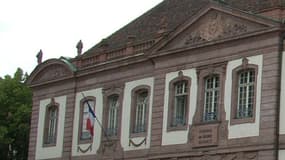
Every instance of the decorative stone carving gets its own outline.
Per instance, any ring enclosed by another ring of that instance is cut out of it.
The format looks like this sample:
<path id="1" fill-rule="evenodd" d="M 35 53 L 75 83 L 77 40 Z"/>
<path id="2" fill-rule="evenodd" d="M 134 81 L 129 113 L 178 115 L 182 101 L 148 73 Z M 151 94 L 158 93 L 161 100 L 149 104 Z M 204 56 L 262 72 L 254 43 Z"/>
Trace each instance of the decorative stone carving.
<path id="1" fill-rule="evenodd" d="M 224 121 L 220 123 L 208 124 L 197 124 L 190 126 L 189 139 L 190 143 L 194 148 L 199 147 L 197 148 L 201 147 L 220 146 L 224 146 L 227 144 L 228 134 L 228 122 L 226 121 Z"/>
<path id="2" fill-rule="evenodd" d="M 77 52 L 78 56 L 80 56 L 82 52 L 83 46 L 83 44 L 81 40 L 77 43 L 76 48 L 77 48 Z"/>
<path id="3" fill-rule="evenodd" d="M 139 147 L 144 144 L 145 146 L 147 141 L 145 140 L 147 140 L 146 137 L 139 143 L 132 142 L 134 141 L 131 139 L 129 139 L 129 146 Z"/>
<path id="4" fill-rule="evenodd" d="M 71 73 L 67 68 L 66 68 L 61 65 L 57 64 L 53 64 L 55 65 L 52 65 L 42 70 L 35 78 L 33 82 L 34 83 L 40 83 L 45 82 L 62 78 L 66 77 L 72 74 Z"/>
<path id="5" fill-rule="evenodd" d="M 79 146 L 77 146 L 77 152 L 86 153 L 89 151 L 91 152 L 92 150 L 92 144 L 91 144 L 85 149 L 83 149 Z"/>
<path id="6" fill-rule="evenodd" d="M 221 40 L 226 41 L 234 38 L 237 39 L 250 34 L 253 34 L 271 27 L 269 24 L 261 23 L 257 20 L 252 19 L 252 18 L 245 15 L 234 15 L 228 12 L 211 8 L 206 13 L 202 12 L 191 18 L 184 24 L 176 30 L 173 34 L 169 34 L 166 39 L 167 43 L 165 42 L 160 45 L 157 49 L 159 51 L 167 50 L 168 51 L 176 49 L 180 49 L 186 47 L 198 47 L 204 44 L 213 44 L 208 42 L 218 42 Z"/>
<path id="7" fill-rule="evenodd" d="M 53 98 L 52 96 L 51 101 L 49 105 L 52 106 L 56 105 L 56 103 L 54 97 Z"/>
<path id="8" fill-rule="evenodd" d="M 37 58 L 37 62 L 38 64 L 42 63 L 42 61 L 43 53 L 41 49 L 36 56 Z"/>
<path id="9" fill-rule="evenodd" d="M 181 71 L 178 72 L 178 76 L 179 78 L 183 77 L 183 72 Z"/>
<path id="10" fill-rule="evenodd" d="M 195 136 L 192 137 L 194 138 L 192 142 L 193 143 L 193 147 L 201 147 L 210 146 L 214 146 L 218 145 L 218 132 L 219 124 L 208 124 L 204 125 L 196 125 L 195 128 L 194 132 L 191 133 Z"/>
<path id="11" fill-rule="evenodd" d="M 189 139 L 191 146 L 195 148 L 215 146 L 225 146 L 227 145 L 228 137 L 228 121 L 223 121 L 219 123 L 209 124 L 198 124 L 192 125 L 190 126 Z M 222 159 L 222 155 L 220 159 L 219 157 L 218 160 L 228 160 L 224 158 L 228 156 L 224 156 L 223 155 L 224 159 Z M 234 157 L 236 156 L 232 156 L 230 157 Z M 208 159 L 211 160 L 213 159 Z"/>
<path id="12" fill-rule="evenodd" d="M 242 68 L 245 69 L 247 68 L 248 64 L 248 59 L 247 58 L 243 58 L 242 61 Z"/>
<path id="13" fill-rule="evenodd" d="M 206 18 L 205 19 L 198 28 L 198 29 L 191 32 L 187 37 L 184 44 L 187 45 L 191 45 L 199 43 L 211 41 L 224 38 L 232 37 L 238 35 L 240 35 L 249 31 L 251 27 L 247 25 L 247 24 L 240 21 L 236 21 L 235 19 L 231 18 L 230 17 L 218 12 L 214 12 Z"/>
<path id="14" fill-rule="evenodd" d="M 222 34 L 224 28 L 222 20 L 222 15 L 217 13 L 212 15 L 211 16 L 209 20 L 209 21 L 202 26 L 200 31 L 199 31 L 201 38 L 206 39 L 204 40 L 210 41 L 216 38 Z"/>

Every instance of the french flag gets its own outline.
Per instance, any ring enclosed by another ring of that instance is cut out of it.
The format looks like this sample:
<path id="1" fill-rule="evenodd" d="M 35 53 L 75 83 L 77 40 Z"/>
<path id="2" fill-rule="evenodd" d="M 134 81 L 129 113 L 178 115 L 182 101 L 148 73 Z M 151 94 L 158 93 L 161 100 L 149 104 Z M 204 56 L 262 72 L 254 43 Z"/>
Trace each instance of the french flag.
<path id="1" fill-rule="evenodd" d="M 89 112 L 87 121 L 86 126 L 87 124 L 86 129 L 88 130 L 92 137 L 93 137 L 94 133 L 94 124 L 96 116 L 94 112 L 90 106 L 88 102 L 87 101 L 88 107 L 88 112 Z"/>

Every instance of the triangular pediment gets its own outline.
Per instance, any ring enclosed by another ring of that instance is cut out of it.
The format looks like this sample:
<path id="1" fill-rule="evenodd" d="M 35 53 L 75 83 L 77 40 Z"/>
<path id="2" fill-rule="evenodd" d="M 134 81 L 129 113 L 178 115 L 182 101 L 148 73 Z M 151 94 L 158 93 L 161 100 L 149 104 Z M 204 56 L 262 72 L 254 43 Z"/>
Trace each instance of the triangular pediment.
<path id="1" fill-rule="evenodd" d="M 223 7 L 211 6 L 201 11 L 191 18 L 186 22 L 179 27 L 172 33 L 166 38 L 162 40 L 153 49 L 152 53 L 172 50 L 182 48 L 188 47 L 192 47 L 204 45 L 215 42 L 224 41 L 243 37 L 248 36 L 261 31 L 267 30 L 273 27 L 278 26 L 278 23 L 268 19 L 258 16 L 243 12 L 238 10 L 230 9 L 224 9 Z"/>

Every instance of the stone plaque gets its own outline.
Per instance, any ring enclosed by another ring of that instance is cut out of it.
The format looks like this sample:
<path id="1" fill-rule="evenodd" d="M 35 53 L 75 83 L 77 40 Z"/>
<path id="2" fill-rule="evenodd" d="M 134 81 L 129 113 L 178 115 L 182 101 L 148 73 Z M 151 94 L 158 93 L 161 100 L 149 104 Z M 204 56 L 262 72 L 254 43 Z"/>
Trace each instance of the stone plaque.
<path id="1" fill-rule="evenodd" d="M 195 126 L 195 130 L 194 128 L 192 135 L 193 133 L 193 147 L 198 147 L 213 146 L 218 145 L 218 124 L 207 124 L 203 125 Z"/>

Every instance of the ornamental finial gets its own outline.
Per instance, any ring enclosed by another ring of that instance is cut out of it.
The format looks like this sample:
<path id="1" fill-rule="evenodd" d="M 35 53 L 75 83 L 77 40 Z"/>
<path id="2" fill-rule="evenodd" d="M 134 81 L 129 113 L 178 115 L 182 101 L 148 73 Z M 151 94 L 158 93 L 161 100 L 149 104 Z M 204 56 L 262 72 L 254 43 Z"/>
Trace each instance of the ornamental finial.
<path id="1" fill-rule="evenodd" d="M 42 50 L 40 50 L 37 55 L 36 54 L 38 64 L 42 63 L 42 58 L 43 54 Z"/>
<path id="2" fill-rule="evenodd" d="M 80 56 L 82 52 L 83 46 L 83 44 L 81 40 L 77 43 L 76 48 L 77 48 L 77 52 L 78 56 Z"/>

